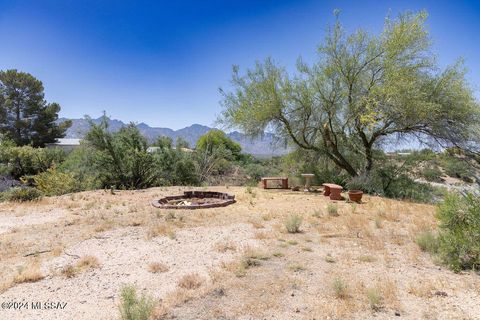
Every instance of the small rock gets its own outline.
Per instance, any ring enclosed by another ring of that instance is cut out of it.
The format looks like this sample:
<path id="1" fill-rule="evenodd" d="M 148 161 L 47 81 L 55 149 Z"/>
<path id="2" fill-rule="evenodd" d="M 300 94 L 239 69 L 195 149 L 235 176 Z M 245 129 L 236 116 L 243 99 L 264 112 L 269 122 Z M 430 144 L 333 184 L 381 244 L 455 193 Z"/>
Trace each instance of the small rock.
<path id="1" fill-rule="evenodd" d="M 396 311 L 395 312 L 395 316 L 399 316 L 398 317 L 401 315 L 400 312 Z"/>
<path id="2" fill-rule="evenodd" d="M 449 295 L 445 292 L 443 291 L 436 291 L 434 294 L 435 296 L 446 297 Z"/>

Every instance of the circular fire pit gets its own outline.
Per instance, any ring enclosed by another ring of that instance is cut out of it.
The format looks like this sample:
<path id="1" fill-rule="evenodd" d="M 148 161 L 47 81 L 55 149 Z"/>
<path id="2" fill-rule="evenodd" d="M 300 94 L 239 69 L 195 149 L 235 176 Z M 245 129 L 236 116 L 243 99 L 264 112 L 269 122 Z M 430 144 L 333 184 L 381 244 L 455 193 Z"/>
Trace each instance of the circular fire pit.
<path id="1" fill-rule="evenodd" d="M 168 196 L 152 202 L 152 205 L 158 208 L 165 209 L 200 209 L 220 207 L 224 207 L 233 203 L 235 203 L 235 196 L 230 194 L 226 193 L 207 191 L 185 191 L 183 195 L 173 196 Z"/>

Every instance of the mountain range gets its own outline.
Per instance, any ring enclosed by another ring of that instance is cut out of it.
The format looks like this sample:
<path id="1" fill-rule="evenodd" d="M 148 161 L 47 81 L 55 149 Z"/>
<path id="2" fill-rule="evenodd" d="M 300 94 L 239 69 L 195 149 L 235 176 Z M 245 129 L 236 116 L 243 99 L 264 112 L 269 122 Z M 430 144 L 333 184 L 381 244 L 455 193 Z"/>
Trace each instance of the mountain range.
<path id="1" fill-rule="evenodd" d="M 270 133 L 266 133 L 260 137 L 252 138 L 237 131 L 226 133 L 228 137 L 240 144 L 242 147 L 242 152 L 252 154 L 258 156 L 265 156 L 282 155 L 288 153 L 289 149 L 284 144 L 280 144 L 274 135 Z M 140 132 L 151 142 L 155 141 L 158 137 L 165 136 L 172 138 L 174 142 L 179 137 L 185 139 L 192 148 L 195 145 L 200 136 L 212 130 L 219 130 L 214 128 L 198 124 L 194 124 L 190 126 L 177 130 L 159 127 L 152 127 L 142 122 L 136 125 Z M 67 130 L 65 138 L 83 138 L 90 127 L 89 123 L 87 119 L 70 119 L 73 125 Z M 109 130 L 113 132 L 117 131 L 128 124 L 118 120 L 108 118 Z M 91 119 L 94 123 L 99 124 L 103 118 Z M 60 118 L 57 122 L 62 122 L 68 120 L 65 118 Z"/>

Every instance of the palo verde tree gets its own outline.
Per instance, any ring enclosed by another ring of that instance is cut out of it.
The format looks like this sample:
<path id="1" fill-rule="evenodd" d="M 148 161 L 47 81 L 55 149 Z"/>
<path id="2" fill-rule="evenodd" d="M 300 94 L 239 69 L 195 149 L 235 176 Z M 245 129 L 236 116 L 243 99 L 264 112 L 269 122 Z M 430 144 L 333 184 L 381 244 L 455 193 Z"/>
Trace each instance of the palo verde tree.
<path id="1" fill-rule="evenodd" d="M 0 134 L 13 141 L 18 145 L 31 145 L 35 147 L 42 146 L 46 143 L 53 142 L 58 138 L 63 137 L 71 122 L 67 121 L 60 124 L 54 123 L 58 118 L 58 113 L 60 110 L 60 105 L 56 103 L 47 103 L 44 98 L 44 89 L 41 81 L 26 73 L 15 70 L 8 70 L 6 71 L 0 71 Z"/>
<path id="2" fill-rule="evenodd" d="M 378 35 L 371 35 L 361 29 L 347 36 L 341 25 L 336 11 L 336 23 L 330 29 L 323 44 L 318 47 L 318 61 L 310 66 L 299 59 L 296 74 L 292 76 L 270 58 L 258 64 L 241 76 L 238 67 L 234 67 L 232 80 L 233 90 L 229 92 L 222 91 L 224 108 L 220 121 L 232 127 L 238 127 L 248 134 L 259 135 L 267 128 L 288 139 L 299 147 L 329 158 L 338 166 L 352 176 L 371 171 L 374 165 L 375 151 L 386 138 L 395 136 L 400 139 L 415 137 L 422 141 L 443 146 L 460 146 L 471 140 L 473 129 L 479 122 L 480 116 L 479 107 L 464 77 L 465 71 L 461 61 L 441 71 L 431 51 L 431 41 L 425 26 L 426 12 L 401 14 L 397 19 L 387 18 L 382 32 Z"/>

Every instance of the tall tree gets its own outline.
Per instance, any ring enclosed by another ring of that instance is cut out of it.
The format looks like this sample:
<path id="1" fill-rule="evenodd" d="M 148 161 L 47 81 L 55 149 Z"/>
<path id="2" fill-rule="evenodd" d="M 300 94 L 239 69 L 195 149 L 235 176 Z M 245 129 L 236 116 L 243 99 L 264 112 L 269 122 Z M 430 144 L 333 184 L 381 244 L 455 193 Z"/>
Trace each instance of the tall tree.
<path id="1" fill-rule="evenodd" d="M 371 171 L 374 165 L 374 151 L 386 138 L 394 136 L 400 139 L 415 137 L 423 141 L 442 146 L 466 146 L 475 138 L 473 133 L 480 122 L 480 107 L 465 79 L 465 70 L 460 62 L 441 71 L 431 52 L 431 41 L 425 26 L 426 12 L 403 14 L 393 20 L 387 17 L 383 32 L 375 37 L 360 29 L 349 36 L 344 33 L 336 12 L 336 22 L 329 31 L 323 44 L 318 47 L 318 61 L 311 66 L 299 60 L 297 75 L 291 76 L 270 58 L 240 76 L 238 67 L 234 67 L 231 92 L 222 92 L 224 110 L 220 120 L 233 127 L 239 127 L 248 134 L 255 135 L 261 134 L 268 127 L 303 149 L 312 150 L 327 157 L 352 176 Z"/>
<path id="2" fill-rule="evenodd" d="M 44 146 L 45 143 L 53 142 L 58 138 L 64 137 L 66 131 L 72 122 L 68 121 L 59 124 L 54 123 L 58 118 L 58 113 L 60 110 L 60 105 L 56 103 L 47 103 L 44 98 L 44 89 L 41 81 L 37 79 L 30 74 L 14 70 L 0 71 L 0 133 L 12 140 L 18 145 Z"/>

